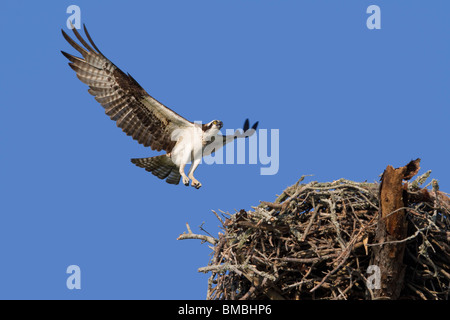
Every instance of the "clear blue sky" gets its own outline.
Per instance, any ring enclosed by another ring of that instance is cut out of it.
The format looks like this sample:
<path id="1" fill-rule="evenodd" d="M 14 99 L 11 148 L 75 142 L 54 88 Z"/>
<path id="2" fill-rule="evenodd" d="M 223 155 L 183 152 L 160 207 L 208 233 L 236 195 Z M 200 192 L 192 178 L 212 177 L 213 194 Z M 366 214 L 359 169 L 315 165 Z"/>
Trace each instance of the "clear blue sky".
<path id="1" fill-rule="evenodd" d="M 210 210 L 247 210 L 264 200 L 269 201 L 304 174 L 314 174 L 313 180 L 330 181 L 341 178 L 375 181 L 388 164 L 398 167 L 417 157 L 422 158 L 422 173 L 431 168 L 443 191 L 450 191 L 449 159 L 450 45 L 450 3 L 446 1 L 321 1 L 225 0 L 94 1 L 8 1 L 2 1 L 0 12 L 0 29 L 2 44 L 0 82 L 2 121 L 1 125 L 0 298 L 53 299 L 205 299 L 208 275 L 198 274 L 197 269 L 208 264 L 210 249 L 194 240 L 176 241 L 177 236 L 184 231 L 186 221 L 196 233 L 200 224 L 214 236 L 219 231 L 218 222 Z M 262 129 L 280 129 L 280 170 L 273 176 L 260 175 L 261 164 L 200 166 L 195 176 L 204 184 L 201 189 L 169 185 L 130 163 L 129 158 L 153 156 L 157 153 L 141 146 L 118 129 L 68 66 L 60 50 L 76 53 L 62 38 L 60 29 L 66 27 L 66 8 L 72 4 L 80 5 L 83 22 L 104 54 L 125 72 L 130 72 L 150 94 L 190 120 L 223 120 L 225 128 L 239 128 L 246 117 L 259 122 Z M 366 28 L 367 7 L 375 3 L 381 7 L 381 31 Z M 68 290 L 66 269 L 70 264 L 81 267 L 81 290 Z"/>

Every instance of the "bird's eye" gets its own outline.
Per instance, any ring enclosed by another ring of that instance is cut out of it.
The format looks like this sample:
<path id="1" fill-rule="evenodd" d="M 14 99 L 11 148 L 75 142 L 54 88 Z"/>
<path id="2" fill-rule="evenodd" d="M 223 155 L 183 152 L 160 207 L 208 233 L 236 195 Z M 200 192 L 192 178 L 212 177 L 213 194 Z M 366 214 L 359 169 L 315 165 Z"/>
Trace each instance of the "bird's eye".
<path id="1" fill-rule="evenodd" d="M 213 124 L 216 125 L 217 123 L 217 121 L 213 121 Z"/>

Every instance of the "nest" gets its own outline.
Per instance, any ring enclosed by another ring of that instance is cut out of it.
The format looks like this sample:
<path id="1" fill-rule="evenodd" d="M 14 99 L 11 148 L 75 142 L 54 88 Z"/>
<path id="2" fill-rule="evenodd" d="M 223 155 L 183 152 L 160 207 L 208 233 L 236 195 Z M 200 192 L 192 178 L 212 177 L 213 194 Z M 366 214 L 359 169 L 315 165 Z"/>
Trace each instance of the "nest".
<path id="1" fill-rule="evenodd" d="M 376 242 L 377 224 L 380 214 L 379 183 L 355 182 L 342 179 L 328 183 L 302 183 L 304 176 L 296 184 L 288 188 L 273 202 L 263 202 L 249 211 L 243 210 L 231 215 L 223 212 L 215 215 L 221 222 L 223 231 L 216 237 L 193 234 L 188 225 L 188 233 L 181 234 L 179 239 L 200 239 L 212 244 L 213 253 L 208 266 L 200 268 L 200 272 L 211 273 L 208 283 L 207 300 L 290 299 L 310 300 L 315 299 L 375 299 L 380 280 L 379 270 L 373 267 L 375 248 L 387 244 Z M 407 203 L 403 209 L 406 213 L 407 227 L 407 237 L 393 242 L 389 245 L 404 245 L 402 281 L 399 299 L 429 299 L 448 300 L 450 289 L 450 231 L 449 227 L 450 201 L 447 195 L 435 189 L 420 188 L 428 177 L 429 172 L 405 186 L 405 196 Z"/>

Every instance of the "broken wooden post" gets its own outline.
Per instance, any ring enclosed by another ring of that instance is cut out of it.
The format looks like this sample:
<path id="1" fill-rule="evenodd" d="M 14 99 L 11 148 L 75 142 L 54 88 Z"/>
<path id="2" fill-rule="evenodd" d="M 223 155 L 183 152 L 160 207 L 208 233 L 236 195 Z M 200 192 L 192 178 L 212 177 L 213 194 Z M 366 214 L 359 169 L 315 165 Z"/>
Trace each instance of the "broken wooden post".
<path id="1" fill-rule="evenodd" d="M 380 208 L 379 216 L 375 240 L 377 244 L 374 248 L 371 264 L 378 266 L 380 271 L 380 288 L 374 290 L 374 298 L 397 299 L 400 295 L 404 279 L 404 267 L 403 260 L 406 243 L 405 239 L 407 235 L 407 225 L 405 208 L 407 207 L 406 191 L 404 188 L 402 181 L 411 179 L 420 169 L 420 159 L 416 159 L 405 166 L 395 169 L 391 166 L 387 167 L 382 176 L 379 194 Z"/>

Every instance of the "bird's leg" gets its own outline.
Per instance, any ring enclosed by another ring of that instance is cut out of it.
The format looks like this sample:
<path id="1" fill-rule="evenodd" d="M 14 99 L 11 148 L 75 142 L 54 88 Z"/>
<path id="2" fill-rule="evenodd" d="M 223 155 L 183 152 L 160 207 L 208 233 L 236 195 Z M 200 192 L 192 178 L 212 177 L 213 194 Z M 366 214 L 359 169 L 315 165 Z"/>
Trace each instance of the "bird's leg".
<path id="1" fill-rule="evenodd" d="M 192 163 L 188 173 L 188 177 L 192 180 L 191 186 L 196 187 L 194 188 L 198 189 L 203 185 L 197 180 L 196 180 L 193 174 L 194 174 L 194 172 L 200 163 L 201 162 L 201 158 L 199 159 L 195 159 Z"/>
<path id="2" fill-rule="evenodd" d="M 183 183 L 184 185 L 188 186 L 189 184 L 189 180 L 190 180 L 187 175 L 186 177 L 185 170 L 185 168 L 186 164 L 181 164 L 179 168 L 179 172 L 182 177 Z"/>

